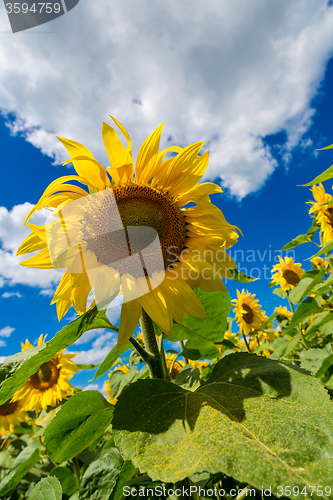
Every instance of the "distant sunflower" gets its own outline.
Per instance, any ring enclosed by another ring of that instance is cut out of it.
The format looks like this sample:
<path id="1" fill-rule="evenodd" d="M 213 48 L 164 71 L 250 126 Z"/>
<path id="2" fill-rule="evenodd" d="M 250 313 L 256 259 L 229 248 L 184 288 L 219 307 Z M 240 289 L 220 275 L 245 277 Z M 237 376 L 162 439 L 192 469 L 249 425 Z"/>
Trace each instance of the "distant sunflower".
<path id="1" fill-rule="evenodd" d="M 57 353 L 51 360 L 41 365 L 37 372 L 31 376 L 15 394 L 13 398 L 14 401 L 21 400 L 25 409 L 30 410 L 34 408 L 37 412 L 50 406 L 54 407 L 61 401 L 72 393 L 72 387 L 69 381 L 78 370 L 77 366 L 71 359 L 77 355 L 73 354 L 63 354 L 63 350 Z M 27 339 L 25 344 L 21 343 L 22 351 L 32 348 L 32 345 Z M 45 339 L 42 334 L 38 340 L 38 346 L 45 345 Z"/>
<path id="2" fill-rule="evenodd" d="M 318 269 L 320 269 L 322 265 L 325 269 L 328 269 L 329 265 L 328 261 L 318 256 L 311 259 L 312 266 Z"/>
<path id="3" fill-rule="evenodd" d="M 255 299 L 255 294 L 251 294 L 243 289 L 241 293 L 237 290 L 237 299 L 233 299 L 232 302 L 235 302 L 235 306 L 234 310 L 236 317 L 236 321 L 242 331 L 245 335 L 249 334 L 255 330 L 259 330 L 264 322 L 267 318 L 265 311 L 261 310 L 261 307 L 259 303 L 258 299 Z"/>
<path id="4" fill-rule="evenodd" d="M 110 379 L 113 373 L 117 371 L 121 371 L 125 374 L 129 373 L 129 367 L 126 365 L 119 365 L 110 371 L 108 375 L 109 379 L 104 382 L 104 386 L 103 389 L 107 396 L 107 401 L 112 404 L 115 405 L 118 399 L 113 396 L 110 383 Z"/>
<path id="5" fill-rule="evenodd" d="M 32 268 L 66 268 L 52 301 L 57 304 L 58 319 L 62 319 L 72 304 L 79 315 L 87 311 L 87 296 L 93 289 L 95 304 L 106 307 L 119 292 L 124 295 L 118 337 L 118 347 L 124 345 L 134 332 L 143 309 L 165 334 L 171 334 L 174 320 L 179 323 L 183 321 L 185 313 L 199 317 L 206 317 L 205 311 L 192 288 L 199 287 L 205 291 L 226 290 L 222 277 L 233 278 L 228 269 L 236 269 L 236 264 L 225 251 L 237 241 L 236 228 L 226 221 L 222 212 L 210 202 L 209 195 L 222 192 L 221 187 L 211 182 L 198 184 L 208 165 L 208 151 L 199 156 L 203 143 L 196 143 L 183 148 L 175 146 L 159 151 L 160 138 L 163 125 L 159 126 L 143 143 L 138 153 L 134 175 L 134 167 L 130 137 L 125 128 L 113 118 L 126 139 L 127 147 L 122 144 L 115 130 L 104 122 L 102 129 L 103 140 L 111 165 L 105 170 L 85 146 L 67 139 L 59 138 L 67 150 L 78 175 L 64 176 L 52 182 L 29 214 L 27 220 L 38 210 L 47 207 L 53 209 L 54 220 L 42 227 L 28 224 L 32 232 L 20 246 L 17 255 L 38 251 L 38 253 L 20 264 Z M 72 184 L 68 180 L 83 184 L 87 190 Z M 158 249 L 153 245 L 157 233 Z M 141 239 L 143 226 L 146 231 Z M 173 156 L 165 160 L 166 154 Z"/>
<path id="6" fill-rule="evenodd" d="M 283 316 L 289 320 L 287 321 L 291 321 L 292 315 L 292 313 L 288 310 L 286 306 L 281 306 L 276 307 L 274 311 L 275 312 L 280 316 Z"/>
<path id="7" fill-rule="evenodd" d="M 200 374 L 203 370 L 203 369 L 209 366 L 209 363 L 206 359 L 205 361 L 189 360 L 189 364 L 193 366 L 194 368 L 198 368 L 200 372 Z"/>
<path id="8" fill-rule="evenodd" d="M 168 373 L 172 376 L 173 379 L 177 379 L 176 378 L 182 369 L 185 365 L 185 363 L 181 360 L 180 360 L 176 354 L 167 353 L 165 357 L 166 359 L 166 365 Z"/>
<path id="9" fill-rule="evenodd" d="M 22 409 L 22 400 L 14 401 L 10 399 L 0 406 L 0 437 L 5 434 L 13 432 L 16 426 L 18 426 L 29 418 L 27 412 Z"/>
<path id="10" fill-rule="evenodd" d="M 285 260 L 279 256 L 279 264 L 274 265 L 271 272 L 275 274 L 272 275 L 272 284 L 280 285 L 283 291 L 287 291 L 291 290 L 299 283 L 301 278 L 305 271 L 301 267 L 301 263 L 294 263 L 293 258 L 291 257 L 285 257 Z"/>
<path id="11" fill-rule="evenodd" d="M 320 225 L 322 242 L 324 244 L 328 242 L 333 240 L 333 204 L 324 204 L 332 201 L 332 196 L 326 192 L 321 182 L 318 186 L 314 185 L 312 188 L 312 193 L 315 200 L 313 203 L 313 201 L 307 202 L 313 206 L 309 209 L 309 214 L 314 214 L 317 223 Z"/>

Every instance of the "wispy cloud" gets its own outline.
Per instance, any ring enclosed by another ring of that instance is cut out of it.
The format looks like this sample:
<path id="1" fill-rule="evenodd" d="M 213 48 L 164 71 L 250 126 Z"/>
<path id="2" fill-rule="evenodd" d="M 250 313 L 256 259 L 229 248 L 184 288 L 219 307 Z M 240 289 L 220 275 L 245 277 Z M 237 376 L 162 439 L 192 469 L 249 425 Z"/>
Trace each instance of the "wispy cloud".
<path id="1" fill-rule="evenodd" d="M 1 295 L 2 298 L 8 298 L 15 297 L 22 298 L 22 295 L 18 292 L 6 292 Z"/>
<path id="2" fill-rule="evenodd" d="M 0 337 L 10 337 L 11 333 L 16 329 L 14 328 L 9 326 L 3 327 L 5 328 L 0 329 Z"/>

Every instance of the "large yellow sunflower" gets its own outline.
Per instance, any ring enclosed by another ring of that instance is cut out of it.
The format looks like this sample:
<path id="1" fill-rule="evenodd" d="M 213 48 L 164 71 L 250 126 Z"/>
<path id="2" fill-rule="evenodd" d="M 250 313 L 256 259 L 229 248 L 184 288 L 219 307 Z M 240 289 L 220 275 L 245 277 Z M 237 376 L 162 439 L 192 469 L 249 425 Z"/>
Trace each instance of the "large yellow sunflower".
<path id="1" fill-rule="evenodd" d="M 28 413 L 22 409 L 22 401 L 14 401 L 11 399 L 0 405 L 0 437 L 5 434 L 13 432 L 16 426 L 18 426 L 29 418 Z"/>
<path id="2" fill-rule="evenodd" d="M 104 309 L 119 292 L 124 296 L 121 314 L 117 347 L 122 346 L 133 333 L 143 309 L 167 335 L 171 333 L 174 320 L 181 324 L 185 313 L 200 317 L 206 316 L 203 308 L 192 288 L 197 286 L 206 291 L 225 290 L 221 277 L 233 278 L 229 270 L 237 267 L 225 250 L 236 242 L 238 235 L 219 209 L 210 202 L 209 195 L 223 191 L 217 184 L 209 183 L 197 184 L 208 166 L 208 152 L 199 155 L 203 143 L 196 143 L 183 148 L 175 146 L 159 151 L 162 124 L 145 140 L 139 150 L 134 171 L 130 137 L 124 127 L 113 118 L 126 139 L 127 147 L 121 143 L 115 130 L 104 122 L 102 129 L 103 140 L 111 166 L 105 169 L 82 144 L 66 139 L 59 138 L 67 150 L 78 175 L 68 175 L 52 182 L 28 216 L 27 221 L 35 211 L 44 207 L 53 208 L 53 220 L 42 227 L 29 224 L 32 232 L 19 248 L 18 255 L 38 251 L 40 252 L 20 264 L 29 267 L 66 269 L 52 300 L 57 304 L 58 319 L 63 317 L 72 304 L 79 315 L 87 311 L 87 298 L 90 291 L 94 291 L 94 304 Z M 86 186 L 85 190 L 67 181 L 73 181 Z"/>
<path id="3" fill-rule="evenodd" d="M 267 318 L 266 314 L 261 308 L 258 299 L 255 299 L 255 294 L 251 294 L 243 289 L 241 293 L 237 290 L 237 299 L 233 299 L 232 302 L 235 302 L 235 306 L 234 310 L 236 317 L 236 321 L 242 331 L 245 335 L 249 334 L 255 330 L 259 330 L 264 322 Z"/>
<path id="4" fill-rule="evenodd" d="M 314 185 L 312 188 L 312 193 L 315 200 L 307 203 L 313 204 L 309 211 L 309 215 L 313 213 L 318 224 L 320 225 L 322 242 L 324 244 L 328 242 L 333 240 L 333 204 L 323 205 L 323 204 L 332 201 L 332 196 L 326 192 L 321 182 L 318 186 Z"/>
<path id="5" fill-rule="evenodd" d="M 285 257 L 285 260 L 279 256 L 279 264 L 274 265 L 271 272 L 275 274 L 272 275 L 272 283 L 281 286 L 282 290 L 286 292 L 293 289 L 300 281 L 301 277 L 305 271 L 301 267 L 301 263 L 294 263 L 293 258 L 291 257 Z"/>
<path id="6" fill-rule="evenodd" d="M 41 365 L 37 372 L 31 376 L 15 394 L 13 398 L 14 402 L 21 399 L 24 409 L 29 410 L 35 409 L 37 412 L 50 406 L 56 406 L 58 402 L 63 400 L 72 393 L 72 387 L 69 381 L 78 370 L 77 366 L 71 359 L 77 355 L 73 354 L 63 354 L 63 351 L 59 351 L 51 360 Z M 25 344 L 21 343 L 22 351 L 29 349 L 33 347 L 27 339 Z M 38 346 L 45 345 L 45 339 L 42 334 L 38 340 Z"/>

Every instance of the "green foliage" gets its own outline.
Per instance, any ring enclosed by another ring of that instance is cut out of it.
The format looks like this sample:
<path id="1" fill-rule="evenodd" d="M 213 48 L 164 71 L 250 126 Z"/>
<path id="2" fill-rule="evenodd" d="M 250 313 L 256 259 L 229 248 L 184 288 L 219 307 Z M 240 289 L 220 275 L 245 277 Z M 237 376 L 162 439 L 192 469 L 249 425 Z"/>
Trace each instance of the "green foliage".
<path id="1" fill-rule="evenodd" d="M 132 347 L 129 341 L 124 346 L 118 349 L 119 348 L 114 347 L 108 354 L 104 360 L 100 365 L 96 373 L 94 378 L 91 380 L 95 380 L 101 377 L 117 363 L 120 356 L 130 349 Z"/>
<path id="2" fill-rule="evenodd" d="M 286 251 L 296 247 L 304 243 L 312 242 L 308 235 L 306 235 L 302 234 L 298 236 L 290 242 L 285 245 L 282 249 L 282 251 Z"/>
<path id="3" fill-rule="evenodd" d="M 46 447 L 52 460 L 59 463 L 71 459 L 101 436 L 112 420 L 113 408 L 98 391 L 85 391 L 75 395 L 65 403 L 46 429 L 44 434 Z"/>
<path id="4" fill-rule="evenodd" d="M 212 473 L 223 472 L 258 488 L 271 486 L 276 494 L 279 484 L 293 484 L 301 488 L 310 483 L 314 485 L 319 473 L 322 483 L 331 484 L 333 469 L 333 409 L 328 396 L 317 380 L 294 369 L 262 357 L 241 353 L 225 357 L 216 366 L 209 380 L 194 392 L 188 391 L 169 382 L 160 380 L 139 381 L 128 388 L 120 397 L 115 409 L 113 428 L 116 433 L 116 442 L 124 456 L 130 459 L 143 472 L 147 472 L 151 478 L 174 482 L 204 470 Z"/>
<path id="5" fill-rule="evenodd" d="M 108 328 L 112 327 L 106 316 L 105 311 L 98 311 L 96 306 L 81 317 L 72 322 L 61 330 L 44 346 L 25 351 L 8 359 L 2 364 L 0 375 L 2 382 L 0 386 L 0 404 L 5 403 L 26 380 L 32 375 L 37 372 L 40 366 L 50 360 L 59 351 L 73 344 L 86 331 L 99 328 Z"/>
<path id="6" fill-rule="evenodd" d="M 29 496 L 29 500 L 62 500 L 62 491 L 60 483 L 55 477 L 49 476 L 50 477 L 43 478 L 32 490 Z"/>
<path id="7" fill-rule="evenodd" d="M 80 500 L 106 500 L 110 499 L 112 491 L 116 484 L 124 462 L 119 452 L 116 448 L 103 450 L 100 454 L 89 466 L 83 476 L 80 487 Z"/>
<path id="8" fill-rule="evenodd" d="M 39 441 L 35 441 L 23 449 L 15 459 L 10 471 L 2 480 L 0 483 L 0 498 L 4 495 L 15 488 L 21 480 L 34 465 L 39 461 L 40 457 L 40 446 L 38 442 Z"/>

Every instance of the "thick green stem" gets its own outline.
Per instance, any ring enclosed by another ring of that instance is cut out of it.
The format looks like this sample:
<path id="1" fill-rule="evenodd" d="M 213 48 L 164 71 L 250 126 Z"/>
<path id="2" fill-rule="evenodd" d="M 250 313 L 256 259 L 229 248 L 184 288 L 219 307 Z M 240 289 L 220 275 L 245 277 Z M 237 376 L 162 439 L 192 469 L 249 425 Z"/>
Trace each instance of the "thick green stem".
<path id="1" fill-rule="evenodd" d="M 149 368 L 151 378 L 164 378 L 162 361 L 159 349 L 157 344 L 156 339 L 153 323 L 151 319 L 146 312 L 142 310 L 141 318 L 140 318 L 139 322 L 142 332 L 146 351 L 148 355 L 146 360 L 145 360 Z"/>
<path id="2" fill-rule="evenodd" d="M 181 351 L 183 352 L 185 348 L 185 345 L 183 341 L 181 339 L 180 343 Z M 189 364 L 189 361 L 185 356 L 184 359 L 186 365 Z"/>

